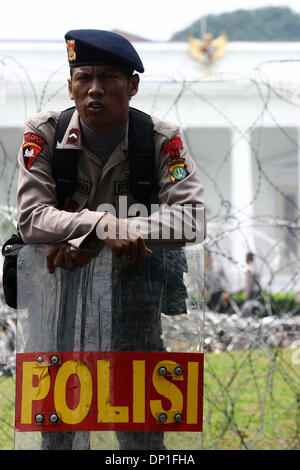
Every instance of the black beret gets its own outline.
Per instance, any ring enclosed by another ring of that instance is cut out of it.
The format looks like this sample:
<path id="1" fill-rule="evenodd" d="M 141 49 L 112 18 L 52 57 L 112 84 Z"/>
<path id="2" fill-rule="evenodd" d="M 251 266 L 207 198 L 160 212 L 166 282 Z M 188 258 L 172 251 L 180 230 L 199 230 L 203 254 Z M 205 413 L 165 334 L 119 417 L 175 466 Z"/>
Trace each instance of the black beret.
<path id="1" fill-rule="evenodd" d="M 104 30 L 84 29 L 72 30 L 65 34 L 65 38 L 67 46 L 69 64 L 71 68 L 89 65 L 98 65 L 104 63 L 111 63 L 122 66 L 129 70 L 135 70 L 141 73 L 144 73 L 144 67 L 138 54 L 132 44 L 124 37 L 119 34 Z"/>

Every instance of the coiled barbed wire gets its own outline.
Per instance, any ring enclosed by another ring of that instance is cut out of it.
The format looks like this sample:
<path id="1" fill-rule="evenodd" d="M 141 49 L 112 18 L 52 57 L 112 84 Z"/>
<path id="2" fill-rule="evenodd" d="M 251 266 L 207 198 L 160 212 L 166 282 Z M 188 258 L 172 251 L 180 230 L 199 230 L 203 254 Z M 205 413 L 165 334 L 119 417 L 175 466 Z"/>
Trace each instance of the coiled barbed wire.
<path id="1" fill-rule="evenodd" d="M 210 74 L 204 74 L 197 80 L 187 80 L 184 75 L 157 77 L 149 77 L 157 87 L 150 107 L 151 115 L 156 112 L 161 97 L 166 87 L 173 87 L 176 92 L 160 117 L 166 119 L 173 113 L 182 129 L 187 147 L 197 166 L 200 178 L 211 184 L 219 204 L 208 218 L 208 236 L 204 247 L 224 268 L 233 267 L 243 276 L 246 270 L 243 260 L 236 259 L 230 251 L 230 241 L 235 234 L 241 237 L 245 251 L 251 251 L 251 243 L 247 235 L 248 228 L 260 233 L 272 228 L 278 231 L 269 238 L 267 248 L 255 254 L 265 275 L 264 294 L 264 309 L 260 315 L 244 315 L 242 305 L 232 297 L 230 308 L 225 314 L 207 309 L 205 327 L 206 375 L 204 433 L 211 435 L 210 446 L 205 448 L 221 448 L 233 435 L 240 447 L 245 449 L 262 448 L 261 438 L 265 441 L 276 439 L 278 448 L 299 448 L 300 441 L 299 368 L 284 356 L 284 348 L 293 347 L 300 338 L 300 310 L 294 303 L 292 308 L 288 297 L 278 308 L 274 308 L 271 292 L 273 284 L 280 275 L 289 269 L 289 273 L 275 293 L 295 294 L 299 280 L 299 252 L 289 251 L 287 256 L 276 266 L 273 261 L 274 254 L 285 246 L 285 237 L 289 233 L 299 246 L 299 221 L 300 213 L 298 205 L 272 178 L 264 164 L 261 153 L 264 119 L 268 116 L 274 124 L 274 128 L 289 142 L 295 153 L 299 153 L 299 143 L 279 124 L 279 120 L 272 110 L 271 103 L 274 96 L 282 101 L 285 107 L 299 108 L 298 87 L 294 91 L 275 84 L 269 77 L 265 67 L 274 66 L 285 67 L 290 64 L 298 65 L 300 60 L 263 61 L 249 75 L 226 73 Z M 201 104 L 205 104 L 222 119 L 227 128 L 235 132 L 235 139 L 218 159 L 216 172 L 212 175 L 202 162 L 200 153 L 193 147 L 180 105 L 189 94 Z M 223 168 L 230 157 L 233 148 L 241 140 L 245 140 L 250 149 L 257 174 L 251 199 L 242 207 L 237 207 L 224 195 L 220 180 Z M 246 129 L 239 127 L 224 110 L 202 93 L 200 85 L 208 84 L 213 85 L 246 83 L 252 86 L 261 105 L 256 117 Z M 11 73 L 18 83 L 20 94 L 19 112 L 24 112 L 24 125 L 28 117 L 29 103 L 28 88 L 32 96 L 36 112 L 51 104 L 65 86 L 58 83 L 54 91 L 49 91 L 51 82 L 64 69 L 63 65 L 49 74 L 42 87 L 39 96 L 30 73 L 21 63 L 12 57 L 6 56 L 0 60 L 7 73 Z M 282 201 L 288 201 L 295 211 L 293 220 L 284 219 L 271 213 L 261 215 L 249 214 L 248 209 L 258 203 L 264 180 Z M 7 180 L 6 219 L 15 221 L 16 214 L 13 202 L 17 171 L 16 155 L 10 155 L 0 128 L 1 172 L 2 181 Z M 177 321 L 165 318 L 165 341 L 181 341 L 184 334 L 187 339 L 193 334 L 193 316 L 197 316 L 197 309 L 191 309 L 188 315 Z M 253 412 L 244 416 L 242 425 L 239 418 L 241 411 L 239 400 L 243 392 L 250 384 L 256 392 L 252 399 L 256 406 Z M 279 376 L 283 378 L 291 398 L 285 407 L 275 395 Z M 278 416 L 278 408 L 282 415 L 287 414 L 294 423 L 291 427 L 292 436 L 288 438 L 284 435 Z M 225 352 L 230 364 L 226 370 L 218 371 L 212 354 Z M 270 399 L 273 404 L 269 418 L 272 424 L 273 434 L 266 430 Z M 263 367 L 257 369 L 258 358 L 263 358 Z M 251 133 L 257 131 L 257 141 L 253 143 Z M 217 428 L 215 421 L 217 411 L 219 423 Z M 238 349 L 240 356 L 234 354 Z"/>

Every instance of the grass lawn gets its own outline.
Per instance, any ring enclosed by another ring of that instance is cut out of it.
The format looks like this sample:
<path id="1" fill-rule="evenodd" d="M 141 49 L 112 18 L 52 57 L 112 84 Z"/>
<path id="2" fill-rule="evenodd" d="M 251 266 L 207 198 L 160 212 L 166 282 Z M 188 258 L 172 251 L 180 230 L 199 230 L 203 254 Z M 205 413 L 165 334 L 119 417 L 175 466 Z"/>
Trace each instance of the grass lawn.
<path id="1" fill-rule="evenodd" d="M 14 423 L 14 407 L 15 385 L 15 378 L 5 378 L 1 377 L 0 380 L 0 450 L 10 450 L 14 448 L 14 433 L 13 429 Z"/>
<path id="2" fill-rule="evenodd" d="M 216 354 L 206 354 L 204 378 L 205 383 L 204 404 L 204 432 L 203 447 L 207 449 L 273 449 L 300 448 L 300 364 L 293 364 L 295 349 L 288 349 L 271 348 Z"/>
<path id="3" fill-rule="evenodd" d="M 205 354 L 204 389 L 204 400 L 203 449 L 300 449 L 300 364 L 295 363 L 295 350 L 291 349 L 273 349 L 244 350 L 215 354 L 209 353 Z M 0 450 L 13 449 L 14 434 L 13 430 L 14 414 L 14 378 L 0 378 Z M 196 433 L 172 433 L 166 435 L 166 444 L 169 449 L 201 449 L 201 436 Z"/>

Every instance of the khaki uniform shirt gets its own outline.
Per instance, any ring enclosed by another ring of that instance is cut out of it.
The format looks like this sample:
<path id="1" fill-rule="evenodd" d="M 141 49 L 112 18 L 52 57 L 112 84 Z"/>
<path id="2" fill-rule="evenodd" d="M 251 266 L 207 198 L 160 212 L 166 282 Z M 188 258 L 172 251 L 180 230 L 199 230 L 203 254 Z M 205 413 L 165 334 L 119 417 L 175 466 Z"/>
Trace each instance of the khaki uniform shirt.
<path id="1" fill-rule="evenodd" d="M 58 210 L 55 183 L 52 176 L 51 163 L 55 128 L 60 112 L 40 112 L 28 120 L 25 130 L 24 139 L 18 155 L 19 175 L 17 198 L 18 222 L 20 232 L 26 244 L 52 244 L 67 240 L 75 247 L 80 247 L 86 238 L 95 228 L 99 221 L 106 212 L 116 209 L 116 216 L 129 219 L 129 223 L 138 222 L 139 229 L 144 239 L 149 239 L 153 230 L 165 235 L 178 219 L 183 204 L 192 205 L 194 209 L 191 217 L 187 217 L 187 228 L 194 231 L 199 242 L 203 241 L 205 234 L 203 190 L 196 174 L 196 168 L 184 145 L 180 145 L 180 132 L 178 126 L 153 118 L 155 137 L 156 180 L 159 185 L 158 197 L 163 206 L 158 208 L 152 215 L 141 213 L 141 217 L 136 217 L 135 202 L 128 185 L 130 179 L 129 162 L 126 153 L 128 146 L 128 133 L 104 163 L 100 155 L 95 155 L 85 147 L 81 136 L 79 116 L 75 110 L 61 143 L 57 143 L 62 149 L 79 149 L 78 168 L 78 188 L 73 196 L 69 210 Z M 124 202 L 126 195 L 128 202 L 128 212 L 120 211 L 120 202 Z M 182 241 L 190 241 L 184 233 L 180 236 Z M 174 238 L 174 234 L 170 234 L 170 239 Z"/>

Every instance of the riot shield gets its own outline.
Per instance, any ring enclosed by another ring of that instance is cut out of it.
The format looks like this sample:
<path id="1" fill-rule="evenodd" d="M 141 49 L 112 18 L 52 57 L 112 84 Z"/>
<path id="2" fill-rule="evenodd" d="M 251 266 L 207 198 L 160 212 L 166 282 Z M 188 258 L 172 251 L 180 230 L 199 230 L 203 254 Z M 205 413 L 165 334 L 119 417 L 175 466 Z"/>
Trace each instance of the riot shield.
<path id="1" fill-rule="evenodd" d="M 202 419 L 204 308 L 203 249 L 201 245 L 172 247 L 155 246 L 152 254 L 142 261 L 132 264 L 120 261 L 105 247 L 83 267 L 70 271 L 59 268 L 52 274 L 47 273 L 46 256 L 47 246 L 24 246 L 18 257 L 18 300 L 15 434 L 15 449 L 46 450 L 101 450 L 174 450 L 201 449 Z"/>

